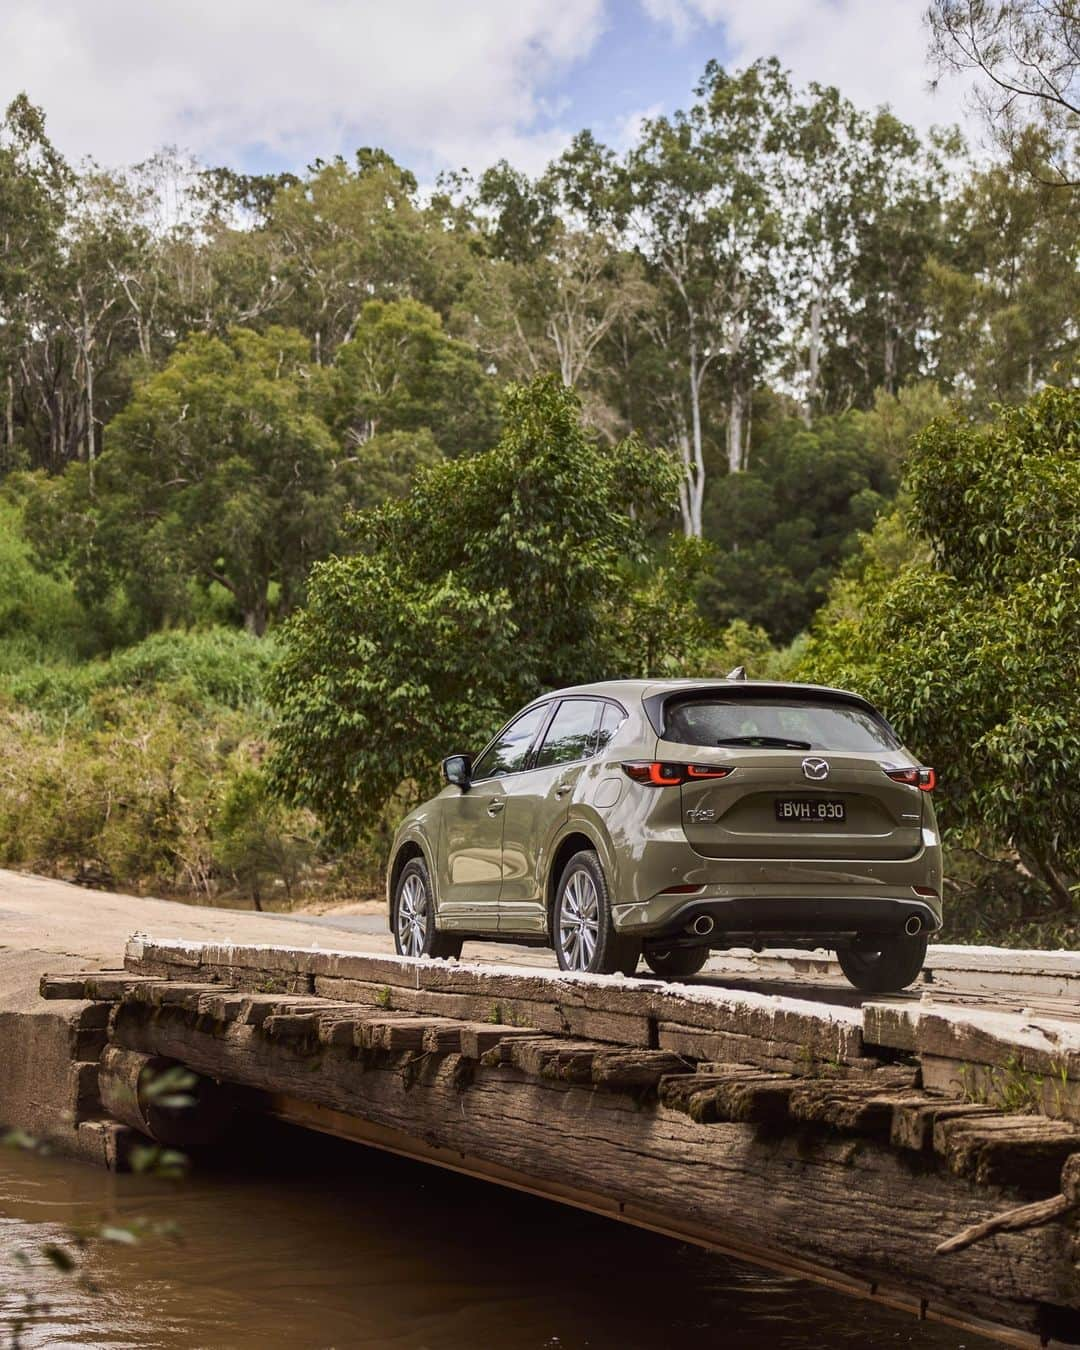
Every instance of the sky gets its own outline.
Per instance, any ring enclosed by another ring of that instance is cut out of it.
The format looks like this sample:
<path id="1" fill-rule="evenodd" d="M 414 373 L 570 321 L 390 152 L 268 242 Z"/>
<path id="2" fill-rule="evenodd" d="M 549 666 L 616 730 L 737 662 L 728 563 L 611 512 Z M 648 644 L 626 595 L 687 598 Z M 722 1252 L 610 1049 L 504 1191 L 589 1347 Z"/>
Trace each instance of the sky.
<path id="1" fill-rule="evenodd" d="M 50 136 L 71 160 L 91 155 L 107 167 L 132 163 L 167 145 L 249 173 L 292 169 L 367 145 L 382 146 L 425 181 L 444 168 L 480 170 L 503 157 L 535 174 L 584 126 L 620 149 L 630 142 L 641 119 L 685 107 L 708 58 L 734 68 L 773 54 L 802 82 L 834 83 L 860 107 L 886 104 L 918 128 L 964 120 L 961 89 L 953 84 L 929 91 L 923 0 L 301 0 L 4 0 L 0 7 L 0 103 L 23 90 L 46 111 Z"/>

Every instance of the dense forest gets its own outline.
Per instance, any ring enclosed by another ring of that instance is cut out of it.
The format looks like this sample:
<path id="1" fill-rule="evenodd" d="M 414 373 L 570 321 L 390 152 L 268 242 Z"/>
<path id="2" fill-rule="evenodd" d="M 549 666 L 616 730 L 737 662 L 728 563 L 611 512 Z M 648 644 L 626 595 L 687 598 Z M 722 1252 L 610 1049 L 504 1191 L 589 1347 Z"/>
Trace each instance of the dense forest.
<path id="1" fill-rule="evenodd" d="M 1080 209 L 1063 169 L 1076 157 L 1068 120 L 1010 121 L 991 157 L 946 129 L 922 137 L 887 110 L 858 110 L 833 88 L 799 87 L 774 60 L 731 73 L 710 62 L 683 113 L 646 120 L 630 147 L 616 152 L 586 131 L 535 180 L 504 162 L 425 185 L 377 148 L 274 176 L 248 176 L 167 151 L 127 169 L 67 163 L 50 142 L 44 111 L 17 97 L 0 127 L 0 861 L 111 885 L 270 902 L 370 885 L 396 811 L 421 790 L 452 739 L 474 744 L 537 687 L 590 674 L 718 673 L 743 660 L 753 673 L 844 681 L 877 697 L 928 762 L 941 761 L 943 814 L 951 832 L 955 935 L 1066 941 L 1075 930 L 1080 835 L 1070 803 L 1080 747 L 1075 718 L 1080 429 L 1075 383 L 1080 342 Z"/>

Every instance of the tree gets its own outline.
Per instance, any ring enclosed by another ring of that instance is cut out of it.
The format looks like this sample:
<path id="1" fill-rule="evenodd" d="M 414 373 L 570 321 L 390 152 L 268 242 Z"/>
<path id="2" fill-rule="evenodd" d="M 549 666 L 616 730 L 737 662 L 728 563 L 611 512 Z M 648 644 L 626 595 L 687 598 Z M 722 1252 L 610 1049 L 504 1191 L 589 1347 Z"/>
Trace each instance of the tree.
<path id="1" fill-rule="evenodd" d="M 682 378 L 664 394 L 670 429 L 686 472 L 680 501 L 686 534 L 700 538 L 706 474 L 702 406 L 709 375 L 722 378 L 727 404 L 726 448 L 729 473 L 744 469 L 748 460 L 750 396 L 776 337 L 776 310 L 772 300 L 775 275 L 771 260 L 780 234 L 770 205 L 772 119 L 789 98 L 788 81 L 775 61 L 760 62 L 733 77 L 711 62 L 696 93 L 703 101 L 672 119 L 660 118 L 647 122 L 641 140 L 628 157 L 625 176 L 626 213 L 643 254 L 664 290 L 671 313 L 648 316 L 650 338 L 669 353 L 669 364 L 681 369 Z"/>
<path id="2" fill-rule="evenodd" d="M 331 426 L 347 446 L 355 448 L 379 433 L 428 429 L 442 449 L 452 455 L 491 447 L 497 428 L 497 391 L 493 380 L 486 373 L 473 349 L 445 333 L 439 314 L 413 299 L 394 301 L 370 301 L 362 308 L 351 339 L 338 349 L 334 364 L 330 410 Z"/>
<path id="3" fill-rule="evenodd" d="M 553 376 L 507 392 L 502 439 L 493 450 L 421 471 L 410 494 L 354 519 L 354 553 L 322 562 L 312 574 L 307 605 L 285 628 L 286 652 L 271 686 L 279 714 L 271 776 L 284 797 L 315 809 L 337 841 L 351 842 L 402 785 L 430 787 L 440 758 L 451 750 L 481 744 L 507 713 L 542 690 L 602 676 L 641 674 L 657 625 L 663 624 L 665 661 L 679 660 L 680 646 L 693 637 L 686 572 L 676 564 L 662 604 L 651 587 L 649 525 L 674 505 L 677 471 L 672 461 L 631 440 L 603 449 L 581 427 L 579 399 Z"/>
<path id="4" fill-rule="evenodd" d="M 926 292 L 929 316 L 937 334 L 934 345 L 938 376 L 981 412 L 996 402 L 1029 398 L 1042 383 L 1055 380 L 1055 370 L 1068 370 L 1080 352 L 1080 335 L 1074 318 L 1080 310 L 1080 218 L 1072 195 L 1032 179 L 1014 162 L 991 165 L 970 175 L 947 205 L 947 245 L 927 267 Z"/>
<path id="5" fill-rule="evenodd" d="M 418 205 L 416 179 L 382 151 L 361 149 L 351 166 L 341 159 L 316 163 L 306 179 L 278 190 L 268 210 L 264 233 L 273 243 L 285 292 L 274 308 L 275 319 L 299 328 L 313 341 L 316 364 L 329 364 L 339 344 L 349 341 L 365 305 L 372 299 L 416 298 L 447 316 L 466 289 L 473 268 L 468 248 L 453 231 L 444 230 L 439 215 Z"/>
<path id="6" fill-rule="evenodd" d="M 73 465 L 28 504 L 27 515 L 39 555 L 71 569 L 81 596 L 99 603 L 113 586 L 120 586 L 149 625 L 186 617 L 189 584 L 206 589 L 216 582 L 229 593 L 250 632 L 263 633 L 270 614 L 273 587 L 279 591 L 279 609 L 285 613 L 299 600 L 309 566 L 337 543 L 342 512 L 351 495 L 351 468 L 313 408 L 320 398 L 321 373 L 312 367 L 307 339 L 289 330 L 271 329 L 263 336 L 238 328 L 225 340 L 198 334 L 186 340 L 162 370 L 143 381 L 128 407 L 109 424 L 94 485 L 84 465 Z"/>
<path id="7" fill-rule="evenodd" d="M 1023 406 L 1001 409 L 992 424 L 979 427 L 954 415 L 934 421 L 916 442 L 907 477 L 917 551 L 895 550 L 892 565 L 871 565 L 855 587 L 841 588 L 822 616 L 802 676 L 857 688 L 883 707 L 907 742 L 940 770 L 943 820 L 957 839 L 1009 851 L 1053 896 L 1059 920 L 1076 922 L 1080 864 L 1080 537 L 1080 390 L 1049 387 Z"/>
<path id="8" fill-rule="evenodd" d="M 739 619 L 763 626 L 774 639 L 786 643 L 807 627 L 842 562 L 857 550 L 859 533 L 869 529 L 896 489 L 888 456 L 872 444 L 865 414 L 855 412 L 819 418 L 809 427 L 791 418 L 774 419 L 758 440 L 754 466 L 736 478 L 723 480 L 706 507 L 709 537 L 715 541 L 712 564 L 701 595 L 704 613 L 717 624 Z"/>
<path id="9" fill-rule="evenodd" d="M 46 136 L 44 114 L 21 93 L 7 108 L 0 126 L 0 370 L 3 410 L 1 470 L 16 466 L 18 387 L 21 383 L 21 357 L 38 320 L 43 295 L 50 290 L 61 255 L 61 230 L 66 217 L 70 170 Z"/>
<path id="10" fill-rule="evenodd" d="M 975 75 L 974 98 L 996 140 L 1010 158 L 1019 158 L 1033 175 L 1052 185 L 1074 189 L 1080 186 L 1080 6 L 1076 0 L 932 0 L 927 15 L 931 33 L 931 53 L 940 71 L 966 72 Z"/>

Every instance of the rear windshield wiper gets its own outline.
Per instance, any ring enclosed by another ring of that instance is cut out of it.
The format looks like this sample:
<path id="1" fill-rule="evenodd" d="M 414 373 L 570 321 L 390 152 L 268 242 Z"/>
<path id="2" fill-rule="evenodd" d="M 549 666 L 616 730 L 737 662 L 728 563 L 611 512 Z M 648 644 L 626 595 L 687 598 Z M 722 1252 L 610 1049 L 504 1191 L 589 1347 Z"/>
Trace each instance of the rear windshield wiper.
<path id="1" fill-rule="evenodd" d="M 748 735 L 720 739 L 715 743 L 719 746 L 745 746 L 759 748 L 782 748 L 796 750 L 811 750 L 811 743 L 803 741 L 763 735 Z"/>

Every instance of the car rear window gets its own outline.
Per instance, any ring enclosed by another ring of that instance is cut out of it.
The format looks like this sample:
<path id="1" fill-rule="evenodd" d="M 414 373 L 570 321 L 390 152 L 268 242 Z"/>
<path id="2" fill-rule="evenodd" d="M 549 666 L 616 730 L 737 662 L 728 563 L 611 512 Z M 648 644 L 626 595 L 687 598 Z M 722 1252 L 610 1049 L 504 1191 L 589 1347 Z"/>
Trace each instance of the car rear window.
<path id="1" fill-rule="evenodd" d="M 779 743 L 790 742 L 793 749 L 871 752 L 896 749 L 900 744 L 884 720 L 868 709 L 839 702 L 773 698 L 757 699 L 744 696 L 730 699 L 714 698 L 681 701 L 666 706 L 664 740 L 698 746 L 714 746 L 731 742 L 751 748 L 783 748 Z"/>

